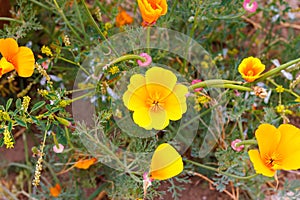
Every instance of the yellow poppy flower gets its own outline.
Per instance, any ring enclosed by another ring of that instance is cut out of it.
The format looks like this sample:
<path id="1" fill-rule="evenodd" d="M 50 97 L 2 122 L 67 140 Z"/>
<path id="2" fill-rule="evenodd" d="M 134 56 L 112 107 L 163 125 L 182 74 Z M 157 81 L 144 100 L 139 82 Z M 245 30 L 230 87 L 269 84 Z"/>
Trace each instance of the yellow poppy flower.
<path id="1" fill-rule="evenodd" d="M 82 159 L 78 161 L 74 164 L 74 167 L 81 169 L 87 169 L 97 161 L 97 159 L 95 158 L 92 158 L 83 160 Z"/>
<path id="2" fill-rule="evenodd" d="M 133 18 L 124 10 L 121 8 L 119 8 L 119 12 L 117 16 L 116 17 L 116 23 L 117 27 L 120 27 L 127 24 L 131 24 L 133 22 Z"/>
<path id="3" fill-rule="evenodd" d="M 161 130 L 168 126 L 170 120 L 179 120 L 182 116 L 182 114 L 186 112 L 187 108 L 186 101 L 186 96 L 185 96 L 188 92 L 188 88 L 181 84 L 176 84 L 177 78 L 174 73 L 168 70 L 158 67 L 152 67 L 146 72 L 145 76 L 139 74 L 133 75 L 130 79 L 130 83 L 127 87 L 127 91 L 123 94 L 123 101 L 125 105 L 129 110 L 133 111 L 133 119 L 136 124 L 148 130 L 153 128 L 157 130 Z"/>
<path id="4" fill-rule="evenodd" d="M 243 59 L 238 68 L 239 73 L 242 75 L 243 79 L 247 81 L 248 82 L 252 82 L 260 77 L 260 75 L 265 69 L 265 65 L 261 63 L 260 59 L 252 57 L 248 57 L 248 58 Z"/>
<path id="5" fill-rule="evenodd" d="M 0 61 L 0 77 L 4 74 L 9 72 L 15 69 L 20 77 L 29 77 L 33 74 L 35 61 L 33 53 L 31 49 L 23 46 L 19 47 L 16 41 L 12 38 L 8 38 L 6 39 L 0 39 L 0 52 L 2 56 L 1 60 Z"/>
<path id="6" fill-rule="evenodd" d="M 170 145 L 168 143 L 164 143 L 160 145 L 159 145 L 155 151 L 152 158 L 150 168 L 150 178 L 152 179 L 161 180 L 165 180 L 173 177 L 179 174 L 183 171 L 183 165 L 182 158 L 178 152 Z"/>
<path id="7" fill-rule="evenodd" d="M 160 16 L 165 15 L 167 12 L 168 7 L 167 2 L 166 0 L 138 0 L 138 4 L 143 20 L 143 25 L 150 25 L 156 22 Z"/>
<path id="8" fill-rule="evenodd" d="M 61 192 L 61 188 L 59 184 L 58 183 L 53 187 L 49 188 L 50 192 L 50 195 L 53 197 L 58 197 Z"/>
<path id="9" fill-rule="evenodd" d="M 256 173 L 261 174 L 265 176 L 271 177 L 275 175 L 276 170 L 296 170 L 300 168 L 300 129 L 292 125 L 288 124 L 282 124 L 277 128 L 272 125 L 268 124 L 263 124 L 258 127 L 255 133 L 256 138 L 258 143 L 259 150 L 249 150 L 248 152 L 250 159 L 254 166 Z"/>

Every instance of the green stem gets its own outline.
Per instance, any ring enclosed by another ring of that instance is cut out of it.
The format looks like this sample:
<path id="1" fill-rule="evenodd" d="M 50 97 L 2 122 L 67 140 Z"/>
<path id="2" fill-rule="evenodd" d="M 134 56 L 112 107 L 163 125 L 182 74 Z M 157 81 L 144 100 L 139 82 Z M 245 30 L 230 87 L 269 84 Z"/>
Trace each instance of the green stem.
<path id="1" fill-rule="evenodd" d="M 88 38 L 89 37 L 86 33 L 84 24 L 82 18 L 81 14 L 79 10 L 77 1 L 74 1 L 74 5 L 76 13 L 76 14 L 78 17 L 82 31 L 83 35 L 84 33 L 85 38 Z"/>
<path id="2" fill-rule="evenodd" d="M 217 173 L 227 176 L 231 177 L 236 179 L 245 180 L 251 179 L 257 176 L 258 176 L 258 174 L 254 174 L 249 176 L 244 176 L 246 177 L 239 176 L 229 173 L 221 171 L 219 169 L 204 165 L 190 160 L 184 160 L 187 162 L 202 168 L 217 172 Z"/>
<path id="3" fill-rule="evenodd" d="M 57 58 L 64 61 L 77 66 L 88 75 L 90 75 L 90 73 L 83 67 L 78 63 L 75 62 L 65 58 L 58 56 Z"/>
<path id="4" fill-rule="evenodd" d="M 53 11 L 52 10 L 51 8 L 47 6 L 42 3 L 39 2 L 35 0 L 29 0 L 32 2 L 36 4 L 41 7 L 42 7 L 47 10 L 49 11 Z"/>
<path id="5" fill-rule="evenodd" d="M 215 85 L 230 84 L 237 84 L 239 85 L 243 83 L 239 81 L 224 80 L 220 79 L 211 79 L 213 80 L 208 80 L 194 84 L 188 87 L 193 90 L 194 89 L 205 87 L 211 87 Z"/>
<path id="6" fill-rule="evenodd" d="M 238 120 L 238 125 L 240 133 L 240 136 L 243 141 L 244 139 L 244 135 L 243 130 L 242 121 L 240 120 Z"/>
<path id="7" fill-rule="evenodd" d="M 281 65 L 281 66 L 275 68 L 261 75 L 261 77 L 254 82 L 259 82 L 265 80 L 267 78 L 272 76 L 276 74 L 282 70 L 283 70 L 294 64 L 298 64 L 296 63 L 300 62 L 300 58 L 296 58 L 298 59 L 293 60 Z"/>
<path id="8" fill-rule="evenodd" d="M 297 99 L 299 96 L 299 95 L 291 90 L 292 89 L 288 89 L 284 88 L 284 91 L 289 93 L 296 97 Z M 278 87 L 279 86 L 273 79 L 269 78 L 266 79 L 275 86 Z M 282 94 L 280 93 L 279 93 L 280 95 Z"/>
<path id="9" fill-rule="evenodd" d="M 74 102 L 81 99 L 89 96 L 95 92 L 90 92 L 85 94 L 72 99 L 71 101 Z"/>
<path id="10" fill-rule="evenodd" d="M 222 85 L 213 85 L 213 87 L 218 88 L 226 88 L 239 90 L 244 91 L 252 91 L 252 89 L 248 87 L 236 85 L 230 84 L 226 84 Z"/>
<path id="11" fill-rule="evenodd" d="M 22 23 L 20 24 L 25 23 L 23 21 L 11 18 L 7 17 L 0 17 L 0 21 L 9 21 L 13 22 Z"/>
<path id="12" fill-rule="evenodd" d="M 82 38 L 80 36 L 71 25 L 69 21 L 65 15 L 63 11 L 59 6 L 56 0 L 53 0 L 54 3 L 57 9 L 57 10 L 62 17 L 68 27 L 71 31 L 78 39 L 79 40 L 82 42 L 83 42 Z"/>
<path id="13" fill-rule="evenodd" d="M 65 125 L 65 129 L 66 137 L 68 143 L 73 150 L 74 146 L 71 141 L 69 131 L 67 127 Z"/>
<path id="14" fill-rule="evenodd" d="M 150 56 L 150 29 L 151 31 L 150 27 L 147 27 L 147 42 L 146 40 L 147 44 L 147 52 Z"/>
<path id="15" fill-rule="evenodd" d="M 257 141 L 255 140 L 246 140 L 242 141 L 238 143 L 236 143 L 236 147 L 238 147 L 242 145 L 257 145 Z"/>
<path id="16" fill-rule="evenodd" d="M 145 60 L 147 59 L 141 56 L 132 54 L 127 54 L 129 55 L 126 55 L 119 57 L 106 65 L 108 67 L 117 63 L 127 60 L 133 60 L 131 59 L 141 60 L 143 62 L 147 61 Z"/>

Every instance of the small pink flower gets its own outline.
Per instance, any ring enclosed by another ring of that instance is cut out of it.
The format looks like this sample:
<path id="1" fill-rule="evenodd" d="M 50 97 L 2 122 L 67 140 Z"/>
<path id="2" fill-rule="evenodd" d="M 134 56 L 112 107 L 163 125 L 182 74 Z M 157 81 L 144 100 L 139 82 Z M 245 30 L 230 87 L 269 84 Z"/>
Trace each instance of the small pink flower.
<path id="1" fill-rule="evenodd" d="M 244 147 L 244 145 L 241 145 L 237 147 L 236 144 L 242 141 L 243 140 L 237 139 L 236 139 L 232 141 L 231 144 L 232 149 L 238 152 L 242 151 Z"/>
<path id="2" fill-rule="evenodd" d="M 143 175 L 143 184 L 144 194 L 146 194 L 148 187 L 150 187 L 152 184 L 153 179 L 152 179 L 147 175 L 149 175 L 148 172 L 145 172 Z"/>
<path id="3" fill-rule="evenodd" d="M 142 60 L 137 60 L 138 65 L 142 67 L 146 67 L 151 64 L 152 60 L 151 56 L 150 56 L 146 53 L 141 53 L 140 56 L 146 58 L 146 61 L 144 62 L 140 61 Z"/>
<path id="4" fill-rule="evenodd" d="M 50 64 L 50 60 L 48 59 L 45 61 L 41 63 L 43 64 L 41 64 L 44 69 L 47 70 Z"/>
<path id="5" fill-rule="evenodd" d="M 63 145 L 59 143 L 58 146 L 59 146 L 58 149 L 56 145 L 53 146 L 53 151 L 56 153 L 62 153 L 64 149 L 64 146 Z"/>
<path id="6" fill-rule="evenodd" d="M 193 85 L 197 83 L 202 82 L 202 81 L 198 79 L 194 79 L 196 80 L 193 80 L 191 84 Z M 200 92 L 203 88 L 197 88 L 193 90 L 196 92 Z"/>
<path id="7" fill-rule="evenodd" d="M 244 9 L 249 12 L 255 12 L 258 6 L 257 2 L 255 1 L 251 2 L 251 0 L 244 0 L 243 5 Z"/>

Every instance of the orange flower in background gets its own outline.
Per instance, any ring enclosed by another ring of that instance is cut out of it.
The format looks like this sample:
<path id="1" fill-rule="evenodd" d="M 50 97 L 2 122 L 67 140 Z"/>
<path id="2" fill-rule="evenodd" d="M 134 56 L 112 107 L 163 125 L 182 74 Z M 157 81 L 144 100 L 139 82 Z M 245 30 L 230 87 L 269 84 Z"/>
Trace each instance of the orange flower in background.
<path id="1" fill-rule="evenodd" d="M 249 150 L 248 152 L 250 159 L 254 166 L 256 173 L 261 174 L 265 176 L 271 177 L 275 175 L 276 170 L 296 170 L 300 168 L 300 129 L 292 125 L 288 124 L 282 124 L 277 128 L 272 125 L 268 124 L 263 124 L 258 127 L 255 133 L 256 138 L 258 143 L 259 150 Z"/>
<path id="2" fill-rule="evenodd" d="M 185 113 L 187 109 L 186 100 L 186 96 L 185 96 L 188 92 L 188 88 L 181 84 L 176 84 L 177 78 L 174 73 L 169 70 L 164 69 L 159 67 L 152 67 L 146 72 L 145 76 L 138 74 L 133 75 L 130 79 L 130 83 L 127 87 L 127 91 L 124 93 L 123 98 L 124 105 L 130 110 L 133 111 L 133 119 L 136 124 L 150 131 L 153 128 L 157 130 L 161 130 L 168 126 L 170 120 L 177 120 L 181 119 L 183 113 Z"/>
<path id="3" fill-rule="evenodd" d="M 239 73 L 242 75 L 243 79 L 247 81 L 248 82 L 252 82 L 260 77 L 260 75 L 265 69 L 265 65 L 261 63 L 260 59 L 252 57 L 248 57 L 248 58 L 243 59 L 238 68 Z"/>
<path id="4" fill-rule="evenodd" d="M 157 147 L 152 157 L 150 168 L 150 178 L 152 179 L 161 180 L 165 180 L 173 177 L 179 174 L 183 171 L 183 163 L 182 158 L 178 152 L 171 145 L 167 143 L 163 143 Z"/>
<path id="5" fill-rule="evenodd" d="M 74 164 L 74 167 L 81 169 L 87 169 L 92 165 L 97 162 L 97 159 L 95 158 L 92 158 L 83 160 L 82 159 L 78 161 Z"/>
<path id="6" fill-rule="evenodd" d="M 5 39 L 0 39 L 0 52 L 2 56 L 1 60 L 0 61 L 0 77 L 4 74 L 9 72 L 15 69 L 20 77 L 29 77 L 33 74 L 35 61 L 33 53 L 31 49 L 23 46 L 19 47 L 16 41 L 12 38 L 9 38 Z"/>
<path id="7" fill-rule="evenodd" d="M 160 16 L 165 15 L 167 12 L 168 8 L 167 1 L 165 0 L 138 0 L 138 4 L 143 20 L 143 26 L 150 25 L 156 22 Z"/>
<path id="8" fill-rule="evenodd" d="M 58 197 L 61 192 L 61 188 L 59 184 L 58 183 L 53 187 L 49 188 L 50 192 L 50 195 L 53 197 Z"/>
<path id="9" fill-rule="evenodd" d="M 116 17 L 116 23 L 117 27 L 120 27 L 124 25 L 133 23 L 133 19 L 126 11 L 121 8 L 119 8 L 119 12 L 117 16 Z"/>

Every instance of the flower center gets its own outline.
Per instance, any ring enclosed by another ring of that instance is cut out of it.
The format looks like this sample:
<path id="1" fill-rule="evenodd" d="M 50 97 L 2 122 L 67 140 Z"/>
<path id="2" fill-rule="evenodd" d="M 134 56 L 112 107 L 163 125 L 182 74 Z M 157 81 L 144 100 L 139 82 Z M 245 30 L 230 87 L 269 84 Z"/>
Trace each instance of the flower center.
<path id="1" fill-rule="evenodd" d="M 247 9 L 252 9 L 254 5 L 253 3 L 247 3 L 246 5 Z"/>
<path id="2" fill-rule="evenodd" d="M 155 112 L 161 110 L 165 109 L 163 107 L 164 103 L 161 98 L 160 96 L 162 96 L 157 92 L 153 93 L 155 94 L 150 95 L 146 102 L 148 106 L 151 110 Z"/>
<path id="3" fill-rule="evenodd" d="M 253 76 L 254 73 L 253 70 L 249 70 L 248 72 L 247 70 L 247 76 Z"/>
<path id="4" fill-rule="evenodd" d="M 278 166 L 280 162 L 281 159 L 279 154 L 277 153 L 273 153 L 270 155 L 266 154 L 264 158 L 265 158 L 265 165 L 269 168 L 275 169 L 273 168 L 277 166 Z"/>

